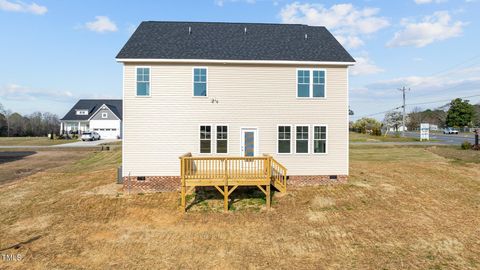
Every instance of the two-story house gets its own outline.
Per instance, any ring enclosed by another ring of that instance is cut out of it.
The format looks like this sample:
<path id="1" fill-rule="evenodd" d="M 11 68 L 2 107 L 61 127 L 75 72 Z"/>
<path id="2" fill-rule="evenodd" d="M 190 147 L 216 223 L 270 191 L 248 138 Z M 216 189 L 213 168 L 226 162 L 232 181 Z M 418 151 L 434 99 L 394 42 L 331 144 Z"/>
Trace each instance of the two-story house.
<path id="1" fill-rule="evenodd" d="M 142 22 L 115 59 L 123 65 L 123 179 L 128 177 L 130 185 L 144 189 L 157 190 L 171 190 L 180 188 L 180 174 L 179 155 L 189 152 L 198 157 L 258 157 L 268 154 L 288 169 L 288 184 L 306 185 L 345 180 L 349 171 L 348 112 L 348 68 L 356 62 L 326 28 L 295 24 L 173 22 Z"/>

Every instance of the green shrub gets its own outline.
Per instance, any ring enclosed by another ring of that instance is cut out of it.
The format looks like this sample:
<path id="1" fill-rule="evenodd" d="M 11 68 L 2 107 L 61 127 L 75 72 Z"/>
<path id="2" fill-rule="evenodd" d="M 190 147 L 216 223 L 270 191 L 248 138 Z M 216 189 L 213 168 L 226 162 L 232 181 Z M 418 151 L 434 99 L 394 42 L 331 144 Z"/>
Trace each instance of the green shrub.
<path id="1" fill-rule="evenodd" d="M 461 149 L 465 150 L 469 150 L 472 149 L 472 144 L 470 142 L 466 141 L 464 141 L 461 145 Z"/>

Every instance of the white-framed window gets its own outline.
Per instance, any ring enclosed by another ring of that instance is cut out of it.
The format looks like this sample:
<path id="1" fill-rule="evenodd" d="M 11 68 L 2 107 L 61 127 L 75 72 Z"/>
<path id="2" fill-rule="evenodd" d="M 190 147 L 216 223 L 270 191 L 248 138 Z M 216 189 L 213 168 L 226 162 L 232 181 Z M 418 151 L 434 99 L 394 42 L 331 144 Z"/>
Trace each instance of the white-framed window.
<path id="1" fill-rule="evenodd" d="M 312 89 L 312 97 L 315 98 L 324 98 L 325 96 L 325 70 L 312 70 L 313 74 Z"/>
<path id="2" fill-rule="evenodd" d="M 108 118 L 108 113 L 106 112 L 102 112 L 101 116 L 103 119 Z"/>
<path id="3" fill-rule="evenodd" d="M 295 126 L 296 132 L 295 154 L 296 153 L 303 153 L 308 154 L 309 152 L 309 126 L 307 125 L 297 125 L 299 126 Z"/>
<path id="4" fill-rule="evenodd" d="M 212 143 L 212 134 L 211 125 L 201 125 L 200 128 L 200 153 L 211 153 Z"/>
<path id="5" fill-rule="evenodd" d="M 139 96 L 150 96 L 150 68 L 148 67 L 136 67 L 136 95 Z"/>
<path id="6" fill-rule="evenodd" d="M 88 115 L 88 110 L 76 110 L 76 115 Z"/>
<path id="7" fill-rule="evenodd" d="M 299 70 L 301 69 L 297 70 L 297 97 L 306 97 L 306 98 L 310 97 L 310 70 Z"/>
<path id="8" fill-rule="evenodd" d="M 193 96 L 196 97 L 206 97 L 207 95 L 208 88 L 207 83 L 207 68 L 205 67 L 197 67 L 193 68 Z"/>
<path id="9" fill-rule="evenodd" d="M 217 125 L 216 128 L 216 153 L 228 153 L 228 126 L 226 125 Z"/>
<path id="10" fill-rule="evenodd" d="M 313 152 L 316 154 L 326 154 L 327 152 L 327 126 L 325 125 L 317 125 L 313 126 Z"/>
<path id="11" fill-rule="evenodd" d="M 326 69 L 297 69 L 297 98 L 326 98 Z"/>
<path id="12" fill-rule="evenodd" d="M 278 125 L 277 128 L 277 135 L 278 133 L 277 140 L 278 140 L 277 145 L 277 153 L 282 154 L 288 154 L 292 152 L 291 150 L 292 134 L 292 126 L 290 125 Z"/>

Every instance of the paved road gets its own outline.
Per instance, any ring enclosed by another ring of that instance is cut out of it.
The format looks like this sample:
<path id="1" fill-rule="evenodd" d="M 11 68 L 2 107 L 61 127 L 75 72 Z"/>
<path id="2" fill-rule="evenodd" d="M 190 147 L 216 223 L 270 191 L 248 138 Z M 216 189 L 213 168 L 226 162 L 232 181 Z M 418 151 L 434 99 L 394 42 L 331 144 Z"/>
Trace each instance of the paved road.
<path id="1" fill-rule="evenodd" d="M 430 139 L 433 139 L 437 140 L 442 143 L 452 145 L 459 145 L 465 141 L 468 141 L 473 144 L 474 142 L 474 134 L 472 133 L 464 133 L 456 135 L 456 134 L 441 134 L 430 133 Z M 420 136 L 418 132 L 405 132 L 406 136 L 409 137 L 419 138 Z"/>
<path id="2" fill-rule="evenodd" d="M 56 145 L 44 146 L 23 146 L 19 145 L 15 146 L 0 146 L 0 149 L 7 149 L 26 148 L 38 149 L 47 148 L 82 148 L 95 147 L 100 145 L 101 144 L 110 143 L 119 141 L 121 140 L 115 139 L 101 139 L 103 140 L 93 141 L 77 141 L 70 143 Z"/>

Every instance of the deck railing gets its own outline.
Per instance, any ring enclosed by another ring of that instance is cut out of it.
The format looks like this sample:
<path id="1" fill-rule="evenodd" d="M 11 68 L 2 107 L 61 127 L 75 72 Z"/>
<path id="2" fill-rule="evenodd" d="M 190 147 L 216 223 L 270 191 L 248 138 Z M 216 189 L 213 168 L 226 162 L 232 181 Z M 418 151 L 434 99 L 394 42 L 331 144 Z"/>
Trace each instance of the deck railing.
<path id="1" fill-rule="evenodd" d="M 267 196 L 267 206 L 269 206 L 270 200 L 270 185 L 275 186 L 280 192 L 286 192 L 286 187 L 287 169 L 272 157 L 267 155 L 260 157 L 194 157 L 189 153 L 180 157 L 180 164 L 182 187 L 182 206 L 185 207 L 185 196 L 187 187 L 193 188 L 197 186 L 215 186 L 225 197 L 225 207 L 228 208 L 227 200 L 230 193 L 239 186 L 258 186 Z"/>

